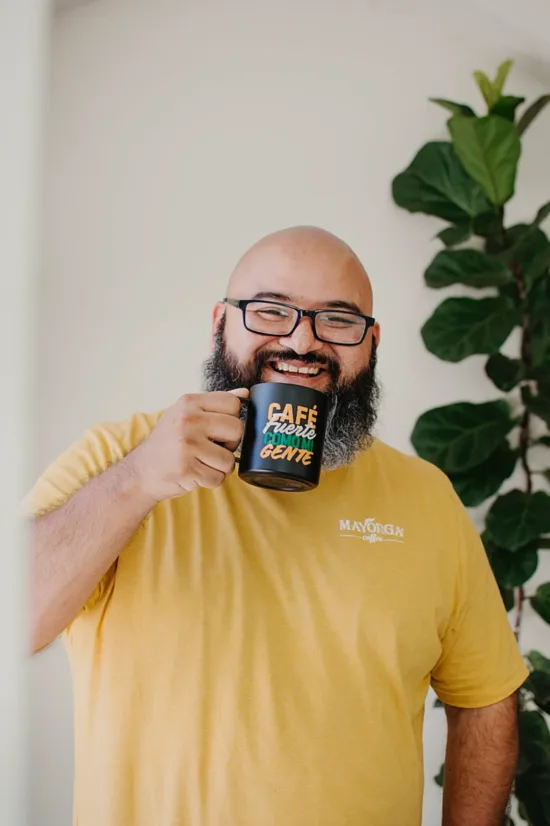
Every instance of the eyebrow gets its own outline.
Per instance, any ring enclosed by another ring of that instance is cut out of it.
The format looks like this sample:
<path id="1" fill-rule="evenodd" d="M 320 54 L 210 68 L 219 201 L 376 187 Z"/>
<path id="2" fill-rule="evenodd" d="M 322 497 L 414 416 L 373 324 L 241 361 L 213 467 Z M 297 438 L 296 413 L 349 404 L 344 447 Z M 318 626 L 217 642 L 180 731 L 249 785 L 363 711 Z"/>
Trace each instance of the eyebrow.
<path id="1" fill-rule="evenodd" d="M 322 309 L 344 309 L 361 315 L 365 315 L 356 303 L 340 300 L 332 300 L 334 301 L 323 302 L 321 306 Z M 271 299 L 288 303 L 293 304 L 293 302 L 290 296 L 276 292 L 268 291 L 259 291 L 252 297 L 255 299 Z"/>

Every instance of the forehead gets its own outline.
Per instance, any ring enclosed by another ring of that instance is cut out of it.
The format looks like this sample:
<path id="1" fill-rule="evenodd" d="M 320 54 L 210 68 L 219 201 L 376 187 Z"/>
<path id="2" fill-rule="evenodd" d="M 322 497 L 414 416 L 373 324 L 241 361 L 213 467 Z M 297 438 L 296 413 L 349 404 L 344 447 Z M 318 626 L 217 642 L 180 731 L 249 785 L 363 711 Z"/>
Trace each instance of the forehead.
<path id="1" fill-rule="evenodd" d="M 363 312 L 369 315 L 372 311 L 372 294 L 369 279 L 357 258 L 344 246 L 304 242 L 300 244 L 270 243 L 254 249 L 243 258 L 236 269 L 230 283 L 231 298 L 252 298 L 259 294 L 274 294 L 304 308 L 320 307 L 335 302 L 353 303 Z"/>

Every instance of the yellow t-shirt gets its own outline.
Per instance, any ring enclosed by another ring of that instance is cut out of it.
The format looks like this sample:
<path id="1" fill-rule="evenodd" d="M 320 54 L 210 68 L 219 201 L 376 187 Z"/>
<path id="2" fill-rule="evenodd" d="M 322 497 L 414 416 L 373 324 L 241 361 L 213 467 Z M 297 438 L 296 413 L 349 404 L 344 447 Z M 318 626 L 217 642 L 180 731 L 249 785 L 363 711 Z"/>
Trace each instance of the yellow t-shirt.
<path id="1" fill-rule="evenodd" d="M 423 784 L 422 730 L 425 699 L 430 683 L 445 703 L 474 708 L 500 701 L 518 688 L 527 675 L 477 532 L 443 474 L 428 463 L 404 455 L 378 441 L 350 467 L 323 474 L 318 489 L 305 493 L 282 493 L 250 487 L 233 474 L 216 491 L 200 490 L 156 506 L 65 634 L 74 682 L 75 712 L 75 825 L 87 826 L 419 826 Z M 97 427 L 50 466 L 30 495 L 30 511 L 37 514 L 58 506 L 90 478 L 124 456 L 150 432 L 159 416 L 136 415 L 124 423 Z"/>

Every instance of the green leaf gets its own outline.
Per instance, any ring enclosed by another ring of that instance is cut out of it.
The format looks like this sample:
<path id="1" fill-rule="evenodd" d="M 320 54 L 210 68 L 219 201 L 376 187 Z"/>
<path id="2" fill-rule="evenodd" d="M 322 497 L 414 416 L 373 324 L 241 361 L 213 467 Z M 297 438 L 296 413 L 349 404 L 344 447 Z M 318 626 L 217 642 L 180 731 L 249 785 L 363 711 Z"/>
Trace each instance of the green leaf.
<path id="1" fill-rule="evenodd" d="M 525 102 L 525 97 L 507 96 L 502 96 L 494 105 L 491 109 L 491 114 L 500 116 L 512 122 L 515 121 L 516 110 L 518 106 Z"/>
<path id="2" fill-rule="evenodd" d="M 527 288 L 529 291 L 531 289 L 534 283 L 539 277 L 548 272 L 550 265 L 550 243 L 548 243 L 545 248 L 540 251 L 526 264 L 524 271 L 524 276 Z"/>
<path id="3" fill-rule="evenodd" d="M 430 102 L 432 102 L 455 114 L 458 114 L 466 116 L 474 117 L 477 115 L 472 108 L 465 104 L 457 103 L 447 99 L 437 98 L 429 98 Z"/>
<path id="4" fill-rule="evenodd" d="M 517 133 L 521 136 L 533 121 L 540 113 L 550 101 L 550 93 L 542 96 L 529 107 L 525 111 L 521 117 L 517 125 Z"/>
<path id="5" fill-rule="evenodd" d="M 529 494 L 519 490 L 514 490 L 497 498 L 488 513 L 486 519 L 486 527 L 488 535 L 498 546 L 512 551 L 516 551 L 541 535 L 550 531 L 550 496 L 542 491 Z"/>
<path id="6" fill-rule="evenodd" d="M 476 71 L 473 73 L 477 84 L 487 105 L 490 110 L 495 101 L 493 85 L 485 73 L 481 71 Z"/>
<path id="7" fill-rule="evenodd" d="M 550 659 L 547 658 L 539 652 L 535 650 L 529 652 L 526 656 L 527 659 L 533 668 L 534 670 L 543 672 L 550 675 Z"/>
<path id="8" fill-rule="evenodd" d="M 499 65 L 495 80 L 492 84 L 492 87 L 495 99 L 497 100 L 501 97 L 504 85 L 513 64 L 513 60 L 506 60 Z"/>
<path id="9" fill-rule="evenodd" d="M 528 297 L 528 302 L 531 321 L 531 342 L 532 362 L 534 368 L 542 368 L 540 374 L 547 375 L 546 368 L 550 368 L 550 278 L 544 277 L 536 281 Z"/>
<path id="10" fill-rule="evenodd" d="M 538 587 L 536 593 L 531 599 L 531 606 L 536 612 L 546 623 L 550 624 L 550 583 L 544 583 Z"/>
<path id="11" fill-rule="evenodd" d="M 473 226 L 474 234 L 484 238 L 491 239 L 496 235 L 501 235 L 503 226 L 503 207 L 497 209 L 493 208 L 493 211 L 484 213 L 478 216 L 473 219 Z"/>
<path id="12" fill-rule="evenodd" d="M 500 400 L 479 404 L 465 402 L 457 403 L 428 410 L 419 417 L 412 432 L 411 440 L 415 450 L 420 457 L 436 465 L 449 474 L 468 471 L 484 462 L 504 440 L 515 424 L 510 414 L 510 408 L 505 401 Z"/>
<path id="13" fill-rule="evenodd" d="M 435 783 L 440 787 L 442 788 L 444 784 L 444 764 L 442 764 L 439 772 L 434 778 Z"/>
<path id="14" fill-rule="evenodd" d="M 498 250 L 488 250 L 491 254 L 499 253 L 502 260 L 515 264 L 523 268 L 529 264 L 531 260 L 546 249 L 549 243 L 549 240 L 544 231 L 534 224 L 518 224 L 508 228 L 505 232 L 505 236 L 506 240 L 505 247 Z"/>
<path id="15" fill-rule="evenodd" d="M 448 475 L 456 492 L 466 507 L 475 507 L 481 504 L 487 499 L 497 493 L 504 481 L 510 477 L 516 465 L 517 455 L 510 447 L 508 442 L 504 441 L 497 448 L 485 461 L 466 472 Z"/>
<path id="16" fill-rule="evenodd" d="M 428 350 L 442 360 L 455 363 L 475 354 L 491 355 L 499 350 L 520 320 L 519 312 L 507 297 L 501 296 L 496 298 L 475 299 L 467 298 L 449 298 L 442 302 L 423 326 L 421 332 L 424 343 Z"/>
<path id="17" fill-rule="evenodd" d="M 505 297 L 515 306 L 519 308 L 522 304 L 522 300 L 520 296 L 517 283 L 515 281 L 503 286 L 499 289 L 500 294 Z"/>
<path id="18" fill-rule="evenodd" d="M 480 251 L 472 249 L 462 250 L 445 250 L 438 253 L 425 272 L 425 281 L 428 286 L 434 288 L 440 288 L 459 283 L 472 287 L 480 288 L 503 285 L 513 280 L 512 274 L 505 263 Z"/>
<path id="19" fill-rule="evenodd" d="M 451 144 L 447 142 L 431 142 L 421 148 L 407 169 L 395 177 L 392 186 L 392 194 L 396 204 L 412 213 L 418 212 L 439 217 L 455 224 L 467 224 L 474 217 L 490 211 L 491 207 L 482 190 L 465 172 Z"/>
<path id="20" fill-rule="evenodd" d="M 538 386 L 538 391 L 537 395 L 533 395 L 530 388 L 526 387 L 524 394 L 524 401 L 529 410 L 540 418 L 550 427 L 550 379 L 539 381 Z"/>
<path id="21" fill-rule="evenodd" d="M 502 588 L 499 584 L 499 589 L 506 611 L 509 612 L 514 608 L 515 604 L 515 596 L 514 589 L 510 588 Z"/>
<path id="22" fill-rule="evenodd" d="M 519 712 L 518 724 L 519 722 L 519 732 L 520 748 L 525 754 L 531 766 L 548 768 L 550 765 L 550 732 L 543 716 L 539 711 L 527 711 L 523 710 Z"/>
<path id="23" fill-rule="evenodd" d="M 538 366 L 545 367 L 550 366 L 550 315 L 546 318 L 541 318 L 533 322 L 531 331 L 533 366 L 538 367 Z"/>
<path id="24" fill-rule="evenodd" d="M 546 768 L 536 769 L 530 769 L 523 774 L 516 776 L 516 782 L 514 792 L 521 804 L 528 820 L 529 826 L 548 826 L 550 822 L 550 770 Z"/>
<path id="25" fill-rule="evenodd" d="M 525 821 L 529 820 L 528 819 L 527 813 L 525 808 L 521 801 L 518 805 L 518 814 L 521 819 Z"/>
<path id="26" fill-rule="evenodd" d="M 446 247 L 452 247 L 467 241 L 471 236 L 471 227 L 468 225 L 454 225 L 441 230 L 436 236 L 443 242 Z"/>
<path id="27" fill-rule="evenodd" d="M 550 448 L 550 436 L 542 436 L 535 441 L 534 444 L 544 446 Z"/>
<path id="28" fill-rule="evenodd" d="M 529 547 L 519 552 L 513 552 L 497 546 L 488 539 L 485 533 L 482 538 L 484 543 L 492 570 L 500 589 L 511 589 L 519 587 L 529 580 L 537 570 L 539 558 L 536 549 Z"/>
<path id="29" fill-rule="evenodd" d="M 513 196 L 518 162 L 521 152 L 521 144 L 514 124 L 504 118 L 494 115 L 474 119 L 455 115 L 449 121 L 448 125 L 455 150 L 466 171 L 482 188 L 492 203 L 502 206 Z"/>
<path id="30" fill-rule="evenodd" d="M 524 753 L 520 749 L 519 756 L 516 768 L 516 776 L 533 770 L 529 763 Z M 520 808 L 522 804 L 520 802 L 518 808 L 518 813 L 520 813 Z M 527 816 L 524 816 L 524 819 L 527 820 Z M 522 699 L 526 699 L 523 696 Z"/>
<path id="31" fill-rule="evenodd" d="M 509 392 L 517 386 L 522 379 L 524 371 L 523 364 L 519 359 L 512 359 L 505 356 L 499 352 L 490 356 L 485 365 L 485 371 L 490 380 L 494 383 L 496 387 L 504 392 Z"/>
<path id="32" fill-rule="evenodd" d="M 550 202 L 545 203 L 538 211 L 534 223 L 537 227 L 538 226 L 550 216 Z"/>
<path id="33" fill-rule="evenodd" d="M 533 699 L 537 706 L 546 713 L 550 713 L 550 673 L 535 670 L 531 673 L 524 686 L 534 694 Z"/>
<path id="34" fill-rule="evenodd" d="M 496 255 L 500 261 L 507 264 L 512 271 L 518 271 L 523 275 L 528 291 L 532 290 L 535 283 L 541 276 L 548 272 L 550 264 L 550 241 L 544 232 L 535 224 L 529 225 L 515 225 L 507 230 L 505 235 L 506 239 L 505 246 L 496 246 L 494 241 L 487 242 L 487 252 L 492 255 Z"/>

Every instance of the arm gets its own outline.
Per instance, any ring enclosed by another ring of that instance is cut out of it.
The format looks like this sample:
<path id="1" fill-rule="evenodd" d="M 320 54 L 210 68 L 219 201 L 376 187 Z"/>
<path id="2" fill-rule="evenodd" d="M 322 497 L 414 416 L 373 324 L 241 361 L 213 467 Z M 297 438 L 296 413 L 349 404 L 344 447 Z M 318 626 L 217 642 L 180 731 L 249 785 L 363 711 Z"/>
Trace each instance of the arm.
<path id="1" fill-rule="evenodd" d="M 32 594 L 33 619 L 32 624 L 32 644 L 34 652 L 44 648 L 67 626 L 90 596 L 97 584 L 115 561 L 138 527 L 155 503 L 153 498 L 144 490 L 131 455 L 92 480 L 82 488 L 61 507 L 36 519 L 32 528 L 31 545 L 33 555 Z"/>
<path id="2" fill-rule="evenodd" d="M 518 757 L 517 698 L 515 694 L 504 700 L 486 707 L 472 709 L 460 708 L 446 705 L 448 733 L 444 780 L 443 809 L 443 826 L 502 826 L 508 800 L 510 795 Z"/>
<path id="3" fill-rule="evenodd" d="M 32 626 L 32 643 L 34 652 L 44 648 L 72 621 L 132 537 L 139 525 L 155 505 L 162 500 L 180 497 L 197 487 L 214 488 L 222 483 L 227 473 L 233 470 L 235 459 L 233 453 L 241 440 L 243 428 L 240 418 L 240 403 L 237 393 L 242 397 L 248 392 L 244 390 L 184 396 L 165 412 L 152 432 L 140 445 L 103 472 L 97 470 L 102 458 L 97 456 L 93 463 L 97 474 L 76 492 L 72 491 L 61 505 L 34 520 L 31 541 L 32 568 L 31 587 L 33 617 Z M 61 468 L 61 475 L 67 476 L 66 468 Z"/>
<path id="4" fill-rule="evenodd" d="M 447 754 L 444 781 L 444 826 L 501 826 L 516 767 L 518 748 L 516 693 L 529 674 L 520 652 L 486 553 L 475 526 L 457 496 L 453 492 L 455 518 L 452 522 L 454 539 L 448 546 L 457 552 L 457 567 L 451 580 L 455 585 L 449 618 L 441 639 L 441 657 L 432 672 L 432 686 L 446 707 L 448 724 Z"/>

